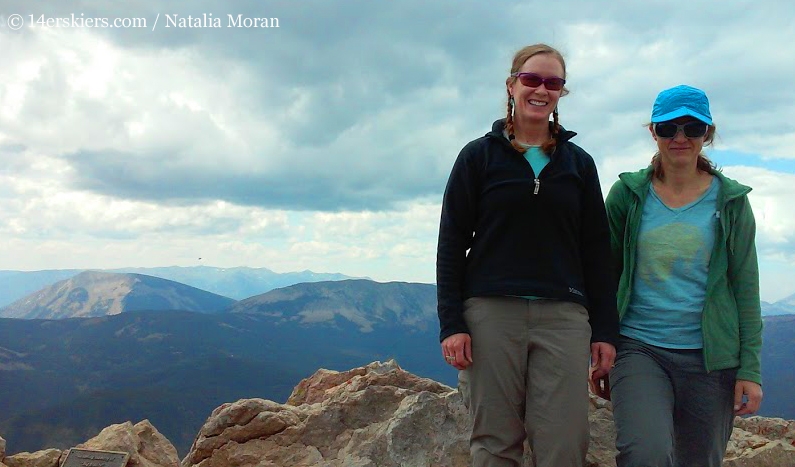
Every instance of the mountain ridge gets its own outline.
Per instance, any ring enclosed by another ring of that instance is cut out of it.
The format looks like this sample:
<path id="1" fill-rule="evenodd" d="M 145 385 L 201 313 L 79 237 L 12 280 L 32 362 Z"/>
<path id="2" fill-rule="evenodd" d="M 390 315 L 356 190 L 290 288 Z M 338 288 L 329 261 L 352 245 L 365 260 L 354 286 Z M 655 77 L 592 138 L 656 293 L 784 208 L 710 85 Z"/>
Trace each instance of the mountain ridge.
<path id="1" fill-rule="evenodd" d="M 791 314 L 795 314 L 795 292 L 793 294 L 775 302 L 771 303 L 763 301 L 761 302 L 763 315 L 768 316 Z"/>
<path id="2" fill-rule="evenodd" d="M 38 318 L 51 319 L 77 317 L 93 317 L 118 314 L 126 311 L 135 310 L 181 309 L 189 311 L 208 312 L 218 312 L 232 304 L 235 300 L 177 282 L 151 276 L 129 273 L 112 273 L 96 271 L 84 271 L 68 279 L 62 280 L 18 300 L 0 309 L 0 316 L 10 318 Z"/>
<path id="3" fill-rule="evenodd" d="M 295 284 L 242 300 L 230 306 L 228 313 L 249 313 L 260 314 L 274 318 L 277 325 L 288 320 L 298 320 L 303 324 L 331 322 L 338 318 L 347 320 L 357 325 L 362 332 L 371 332 L 376 322 L 388 326 L 390 317 L 394 317 L 399 325 L 411 327 L 418 326 L 423 330 L 428 330 L 428 321 L 436 317 L 436 286 L 429 284 L 402 282 L 379 282 L 363 279 L 347 279 L 345 280 Z"/>
<path id="4" fill-rule="evenodd" d="M 64 269 L 28 271 L 0 270 L 0 309 L 25 296 L 62 280 L 68 279 L 82 272 L 89 271 L 120 273 L 134 273 L 148 275 L 183 283 L 209 292 L 239 300 L 263 293 L 277 288 L 304 282 L 347 279 L 353 278 L 339 273 L 320 273 L 309 270 L 294 272 L 277 273 L 267 268 L 238 267 L 226 268 L 207 266 L 172 266 L 166 267 L 97 269 Z"/>

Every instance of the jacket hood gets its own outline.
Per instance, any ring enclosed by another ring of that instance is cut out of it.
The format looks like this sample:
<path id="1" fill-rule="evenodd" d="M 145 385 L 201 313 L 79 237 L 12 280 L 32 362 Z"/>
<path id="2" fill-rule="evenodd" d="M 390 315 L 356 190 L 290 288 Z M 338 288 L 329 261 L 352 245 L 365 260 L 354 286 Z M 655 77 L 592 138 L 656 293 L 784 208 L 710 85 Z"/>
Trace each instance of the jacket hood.
<path id="1" fill-rule="evenodd" d="M 486 136 L 493 137 L 497 137 L 503 140 L 507 141 L 504 137 L 503 132 L 505 128 L 505 119 L 503 118 L 495 121 L 492 126 L 492 130 L 488 132 Z M 558 143 L 564 142 L 569 140 L 578 133 L 572 131 L 566 130 L 563 126 L 559 126 L 561 130 L 557 136 Z M 549 122 L 550 131 L 552 130 L 553 122 Z"/>
<path id="2" fill-rule="evenodd" d="M 624 172 L 619 175 L 620 180 L 637 196 L 642 197 L 651 180 L 653 169 L 651 165 L 647 167 L 635 172 Z M 752 190 L 752 188 L 742 184 L 733 179 L 727 177 L 717 170 L 712 170 L 711 173 L 721 181 L 724 203 L 746 195 Z"/>

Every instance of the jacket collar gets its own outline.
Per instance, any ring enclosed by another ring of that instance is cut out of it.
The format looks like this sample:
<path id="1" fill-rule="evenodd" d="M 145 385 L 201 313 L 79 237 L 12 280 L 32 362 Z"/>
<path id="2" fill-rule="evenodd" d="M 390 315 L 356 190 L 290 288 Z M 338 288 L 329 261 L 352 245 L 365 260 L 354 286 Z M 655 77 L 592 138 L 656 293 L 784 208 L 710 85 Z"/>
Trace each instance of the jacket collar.
<path id="1" fill-rule="evenodd" d="M 628 172 L 622 173 L 618 176 L 626 186 L 637 196 L 642 200 L 645 198 L 651 179 L 653 170 L 650 164 L 649 166 L 636 172 Z M 742 184 L 733 179 L 726 177 L 720 170 L 711 170 L 711 174 L 717 177 L 721 183 L 721 188 L 719 198 L 719 202 L 721 206 L 734 199 L 747 195 L 753 188 Z"/>
<path id="2" fill-rule="evenodd" d="M 503 140 L 508 141 L 503 137 L 503 132 L 505 128 L 505 119 L 504 118 L 497 120 L 493 123 L 491 131 L 487 133 L 487 136 L 492 137 L 497 137 Z M 556 138 L 557 142 L 560 143 L 565 142 L 569 140 L 577 134 L 576 132 L 567 130 L 561 126 L 560 128 L 561 130 L 558 134 Z M 550 130 L 552 130 L 553 122 L 549 122 Z"/>

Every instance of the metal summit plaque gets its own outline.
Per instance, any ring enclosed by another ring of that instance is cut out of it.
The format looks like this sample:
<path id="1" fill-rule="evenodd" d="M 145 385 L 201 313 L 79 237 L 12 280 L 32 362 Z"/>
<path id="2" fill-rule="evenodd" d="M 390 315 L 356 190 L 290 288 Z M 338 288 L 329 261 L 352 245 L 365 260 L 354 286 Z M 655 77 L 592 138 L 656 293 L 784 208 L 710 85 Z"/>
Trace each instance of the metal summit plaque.
<path id="1" fill-rule="evenodd" d="M 126 467 L 129 458 L 129 454 L 125 452 L 105 451 L 70 448 L 65 460 L 61 467 Z"/>

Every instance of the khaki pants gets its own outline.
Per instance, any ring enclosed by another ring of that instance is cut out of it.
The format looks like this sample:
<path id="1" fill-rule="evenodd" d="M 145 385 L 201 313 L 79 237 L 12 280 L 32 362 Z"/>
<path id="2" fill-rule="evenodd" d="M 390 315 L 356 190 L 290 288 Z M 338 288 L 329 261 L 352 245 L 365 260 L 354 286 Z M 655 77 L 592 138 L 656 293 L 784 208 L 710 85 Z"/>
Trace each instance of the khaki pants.
<path id="1" fill-rule="evenodd" d="M 580 467 L 584 465 L 589 440 L 587 379 L 589 362 L 591 330 L 586 309 L 579 304 L 549 300 L 530 300 L 512 297 L 477 297 L 466 300 L 464 316 L 472 338 L 473 365 L 459 374 L 461 391 L 473 422 L 470 446 L 473 467 L 521 467 L 524 440 L 529 442 L 535 467 Z"/>

